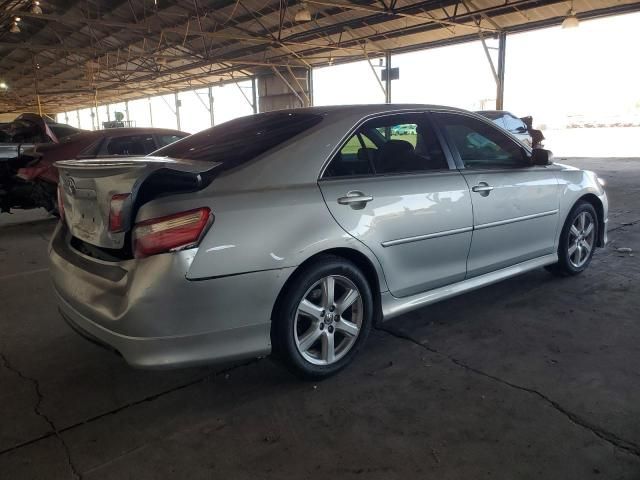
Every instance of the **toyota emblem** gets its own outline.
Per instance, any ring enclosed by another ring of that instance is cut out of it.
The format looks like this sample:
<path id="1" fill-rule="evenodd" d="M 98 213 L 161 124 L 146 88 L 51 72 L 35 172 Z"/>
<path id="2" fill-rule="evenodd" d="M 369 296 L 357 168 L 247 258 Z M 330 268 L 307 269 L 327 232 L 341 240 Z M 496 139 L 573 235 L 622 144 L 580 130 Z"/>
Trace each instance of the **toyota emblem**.
<path id="1" fill-rule="evenodd" d="M 63 180 L 65 190 L 69 195 L 74 196 L 77 190 L 74 179 L 71 177 L 64 177 L 64 182 Z"/>

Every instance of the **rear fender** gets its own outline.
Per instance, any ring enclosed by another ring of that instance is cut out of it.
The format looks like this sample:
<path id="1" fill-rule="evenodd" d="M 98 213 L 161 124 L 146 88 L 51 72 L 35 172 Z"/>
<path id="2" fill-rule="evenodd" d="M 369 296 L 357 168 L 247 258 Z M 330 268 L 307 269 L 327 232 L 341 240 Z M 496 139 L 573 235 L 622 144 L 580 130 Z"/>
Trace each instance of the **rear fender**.
<path id="1" fill-rule="evenodd" d="M 334 220 L 323 201 L 317 184 L 300 185 L 285 189 L 270 189 L 216 194 L 214 183 L 205 190 L 186 195 L 178 195 L 157 199 L 141 207 L 137 221 L 201 207 L 209 207 L 214 215 L 214 223 L 202 240 L 186 277 L 193 280 L 240 274 L 250 272 L 296 267 L 312 256 L 332 249 L 345 248 L 358 251 L 367 257 L 376 270 L 381 290 L 388 290 L 378 260 L 368 248 L 343 230 Z"/>

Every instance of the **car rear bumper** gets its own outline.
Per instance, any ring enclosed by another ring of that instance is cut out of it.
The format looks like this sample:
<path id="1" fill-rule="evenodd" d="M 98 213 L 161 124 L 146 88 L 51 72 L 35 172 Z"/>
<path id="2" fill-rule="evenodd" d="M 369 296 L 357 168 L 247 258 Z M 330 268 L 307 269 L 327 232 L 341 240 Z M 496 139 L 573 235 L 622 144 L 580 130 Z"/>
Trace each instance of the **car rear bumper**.
<path id="1" fill-rule="evenodd" d="M 65 320 L 75 331 L 89 340 L 113 350 L 122 356 L 130 365 L 140 368 L 173 368 L 212 363 L 218 363 L 262 356 L 270 352 L 269 338 L 270 334 L 270 322 L 208 333 L 182 336 L 149 338 L 145 337 L 131 337 L 108 330 L 82 315 L 56 291 L 60 312 Z"/>
<path id="2" fill-rule="evenodd" d="M 290 269 L 262 271 L 198 281 L 186 280 L 186 274 L 195 255 L 193 250 L 158 255 L 141 260 L 127 260 L 115 264 L 92 259 L 76 251 L 68 242 L 68 234 L 63 226 L 57 226 L 50 248 L 50 270 L 61 314 L 76 331 L 91 340 L 110 347 L 118 352 L 133 366 L 147 368 L 177 367 L 209 363 L 218 363 L 265 355 L 270 352 L 270 318 L 273 305 Z"/>

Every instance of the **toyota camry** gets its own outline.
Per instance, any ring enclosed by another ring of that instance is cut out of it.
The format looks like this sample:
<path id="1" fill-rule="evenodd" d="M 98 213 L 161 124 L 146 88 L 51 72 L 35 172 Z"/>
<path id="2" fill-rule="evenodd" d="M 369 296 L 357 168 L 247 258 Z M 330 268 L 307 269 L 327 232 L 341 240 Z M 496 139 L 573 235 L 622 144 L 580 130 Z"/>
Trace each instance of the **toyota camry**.
<path id="1" fill-rule="evenodd" d="M 416 105 L 374 105 L 309 108 L 260 114 L 233 120 L 179 141 L 145 157 L 59 161 L 60 220 L 50 245 L 50 267 L 62 317 L 79 333 L 120 353 L 133 366 L 152 368 L 183 366 L 263 356 L 271 353 L 301 376 L 318 378 L 331 375 L 352 361 L 364 344 L 371 327 L 414 309 L 541 267 L 557 275 L 573 276 L 587 269 L 596 248 L 605 246 L 608 205 L 602 182 L 594 173 L 555 163 L 549 151 L 527 147 L 480 115 L 447 107 Z M 401 126 L 406 135 L 394 135 Z"/>

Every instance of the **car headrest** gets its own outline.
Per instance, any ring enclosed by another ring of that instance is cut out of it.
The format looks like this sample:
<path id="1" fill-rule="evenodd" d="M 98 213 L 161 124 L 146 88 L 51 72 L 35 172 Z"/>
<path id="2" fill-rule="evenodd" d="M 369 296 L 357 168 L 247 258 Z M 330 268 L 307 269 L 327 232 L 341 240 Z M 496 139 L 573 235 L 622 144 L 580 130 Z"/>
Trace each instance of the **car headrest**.
<path id="1" fill-rule="evenodd" d="M 410 154 L 414 152 L 414 147 L 410 142 L 403 140 L 388 140 L 380 149 L 380 157 L 386 157 Z"/>
<path id="2" fill-rule="evenodd" d="M 373 148 L 371 148 L 363 147 L 358 149 L 357 156 L 360 161 L 367 162 L 368 162 L 370 158 L 371 160 L 375 159 L 377 153 L 378 153 L 377 149 Z"/>

